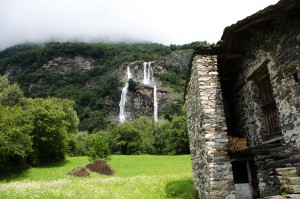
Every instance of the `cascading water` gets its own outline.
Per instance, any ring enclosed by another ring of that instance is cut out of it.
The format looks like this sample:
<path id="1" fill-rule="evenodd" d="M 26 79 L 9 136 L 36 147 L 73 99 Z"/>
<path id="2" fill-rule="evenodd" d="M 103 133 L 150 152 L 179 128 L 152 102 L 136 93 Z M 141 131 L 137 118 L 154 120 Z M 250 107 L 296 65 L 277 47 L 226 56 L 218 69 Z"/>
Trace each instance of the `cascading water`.
<path id="1" fill-rule="evenodd" d="M 153 116 L 155 123 L 157 120 L 157 109 L 158 105 L 157 100 L 157 87 L 156 87 L 153 75 L 153 70 L 151 66 L 151 62 L 145 62 L 143 63 L 144 69 L 144 73 L 143 84 L 148 85 L 153 87 L 153 100 L 154 108 Z M 132 75 L 130 71 L 130 66 L 128 66 L 127 69 L 127 80 L 124 87 L 122 88 L 121 99 L 119 104 L 120 110 L 119 117 L 119 121 L 120 123 L 124 123 L 126 120 L 126 115 L 125 110 L 127 98 L 128 87 L 129 85 L 128 80 L 132 78 Z"/>
<path id="2" fill-rule="evenodd" d="M 152 77 L 151 74 L 152 69 L 151 66 L 151 62 L 145 62 L 143 63 L 144 69 L 144 76 L 143 83 L 146 85 L 152 85 L 151 78 Z"/>
<path id="3" fill-rule="evenodd" d="M 127 80 L 124 87 L 122 88 L 121 99 L 119 104 L 120 110 L 119 118 L 119 122 L 122 123 L 125 121 L 126 121 L 125 107 L 126 103 L 126 97 L 128 90 L 128 84 L 129 86 L 128 81 L 131 77 L 132 79 L 132 75 L 130 71 L 130 67 L 128 65 L 127 70 Z"/>
<path id="4" fill-rule="evenodd" d="M 148 66 L 147 79 L 148 84 L 152 85 L 151 78 L 151 71 L 152 67 L 151 69 L 151 64 L 152 63 L 148 62 Z"/>
<path id="5" fill-rule="evenodd" d="M 143 83 L 147 85 L 149 85 L 153 87 L 153 97 L 154 107 L 154 111 L 153 115 L 155 123 L 157 120 L 157 105 L 158 107 L 157 98 L 157 88 L 156 88 L 154 79 L 153 74 L 153 70 L 151 66 L 151 62 L 145 62 L 143 63 L 144 67 L 144 76 Z"/>
<path id="6" fill-rule="evenodd" d="M 157 106 L 158 108 L 157 99 L 157 89 L 155 85 L 153 87 L 153 91 L 154 95 L 153 93 L 154 97 L 154 121 L 157 122 Z"/>
<path id="7" fill-rule="evenodd" d="M 145 62 L 143 63 L 144 69 L 144 77 L 143 82 L 144 84 L 148 84 L 147 79 L 147 62 Z"/>

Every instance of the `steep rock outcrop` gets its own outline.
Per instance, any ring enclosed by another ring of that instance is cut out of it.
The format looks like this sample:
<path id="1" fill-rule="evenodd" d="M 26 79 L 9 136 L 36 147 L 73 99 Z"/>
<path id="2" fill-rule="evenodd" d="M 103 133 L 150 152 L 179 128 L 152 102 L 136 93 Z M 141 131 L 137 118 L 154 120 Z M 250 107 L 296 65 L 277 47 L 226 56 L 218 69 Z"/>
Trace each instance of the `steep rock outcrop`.
<path id="1" fill-rule="evenodd" d="M 57 57 L 49 61 L 41 67 L 45 70 L 48 70 L 56 73 L 63 74 L 67 74 L 73 71 L 86 70 L 90 69 L 94 63 L 95 62 L 93 59 L 85 57 L 80 56 L 76 56 L 73 58 L 61 57 Z"/>
<path id="2" fill-rule="evenodd" d="M 139 61 L 130 63 L 130 70 L 133 80 L 138 84 L 134 90 L 129 89 L 127 94 L 125 108 L 126 121 L 131 121 L 141 116 L 145 115 L 150 117 L 154 117 L 154 91 L 153 84 L 157 87 L 157 92 L 156 96 L 158 107 L 157 105 L 158 120 L 163 119 L 162 114 L 163 110 L 167 105 L 169 101 L 181 95 L 175 93 L 169 89 L 164 87 L 158 78 L 160 73 L 167 71 L 167 67 L 166 60 L 158 60 L 160 61 L 146 62 L 151 64 L 151 80 L 153 85 L 149 85 L 144 83 L 144 62 Z M 114 104 L 111 108 L 111 112 L 109 120 L 119 122 L 119 109 L 118 105 L 115 101 Z M 127 80 L 127 66 L 125 64 L 119 67 L 119 71 L 123 77 L 123 81 L 126 82 Z M 121 89 L 120 91 L 120 97 L 121 95 Z"/>

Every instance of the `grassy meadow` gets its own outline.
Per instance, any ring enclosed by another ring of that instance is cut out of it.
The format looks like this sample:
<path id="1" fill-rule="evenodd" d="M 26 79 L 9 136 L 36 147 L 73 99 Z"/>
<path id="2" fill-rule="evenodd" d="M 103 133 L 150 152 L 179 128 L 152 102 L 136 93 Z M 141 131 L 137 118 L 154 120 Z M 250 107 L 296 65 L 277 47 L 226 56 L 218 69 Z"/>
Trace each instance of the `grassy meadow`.
<path id="1" fill-rule="evenodd" d="M 13 175 L 5 178 L 0 178 L 0 198 L 62 198 L 122 198 L 126 199 L 137 198 L 141 199 L 156 198 L 182 198 L 186 199 L 193 198 L 197 198 L 193 186 L 191 164 L 190 155 L 170 156 L 138 155 L 132 155 L 128 156 L 122 155 L 113 155 L 109 163 L 116 172 L 115 176 L 106 176 L 93 173 L 88 177 L 81 178 L 67 175 L 73 168 L 80 166 L 84 166 L 89 163 L 88 157 L 70 157 L 64 162 L 37 168 L 32 168 L 22 173 Z"/>

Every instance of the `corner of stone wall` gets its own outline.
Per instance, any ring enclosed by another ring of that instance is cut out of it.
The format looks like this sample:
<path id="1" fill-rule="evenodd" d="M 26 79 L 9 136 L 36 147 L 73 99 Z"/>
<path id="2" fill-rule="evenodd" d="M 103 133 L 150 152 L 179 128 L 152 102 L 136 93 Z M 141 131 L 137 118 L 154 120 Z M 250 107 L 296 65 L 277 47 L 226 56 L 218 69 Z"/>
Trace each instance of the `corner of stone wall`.
<path id="1" fill-rule="evenodd" d="M 225 149 L 228 143 L 227 132 L 220 83 L 217 70 L 217 56 L 211 55 L 195 55 L 193 59 L 190 81 L 187 88 L 186 103 L 187 110 L 188 130 L 189 134 L 195 187 L 198 192 L 200 198 L 219 198 L 234 197 L 234 187 L 232 171 L 232 166 L 228 155 Z"/>

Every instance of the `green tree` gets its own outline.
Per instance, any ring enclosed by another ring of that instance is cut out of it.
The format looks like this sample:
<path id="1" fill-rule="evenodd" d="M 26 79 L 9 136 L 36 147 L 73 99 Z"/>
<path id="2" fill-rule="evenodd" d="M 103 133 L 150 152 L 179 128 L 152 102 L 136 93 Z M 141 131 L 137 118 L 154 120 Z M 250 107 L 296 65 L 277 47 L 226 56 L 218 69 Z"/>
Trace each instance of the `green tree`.
<path id="1" fill-rule="evenodd" d="M 108 111 L 104 110 L 99 111 L 95 110 L 90 112 L 88 117 L 87 117 L 82 121 L 80 125 L 80 129 L 84 129 L 90 132 L 94 132 L 92 131 L 95 130 L 106 129 L 104 128 L 108 125 L 107 124 L 106 120 L 107 112 Z"/>
<path id="2" fill-rule="evenodd" d="M 67 132 L 70 133 L 77 133 L 78 131 L 79 119 L 76 112 L 74 108 L 75 106 L 75 102 L 71 100 L 65 99 L 56 98 L 52 98 L 55 102 L 56 103 L 61 105 L 65 114 L 65 119 L 64 117 L 66 128 L 67 126 Z"/>
<path id="3" fill-rule="evenodd" d="M 68 145 L 69 147 L 68 155 L 71 156 L 86 156 L 87 154 L 87 144 L 89 137 L 89 135 L 87 131 L 80 131 L 82 132 L 78 132 L 75 134 L 70 134 L 71 137 L 70 137 Z"/>
<path id="4" fill-rule="evenodd" d="M 167 144 L 167 150 L 168 150 L 170 154 L 188 154 L 189 152 L 189 139 L 188 135 L 186 117 L 184 116 L 174 116 L 174 119 L 173 117 L 171 128 L 168 135 Z"/>
<path id="5" fill-rule="evenodd" d="M 178 98 L 174 100 L 169 103 L 168 104 L 164 109 L 163 112 L 164 118 L 170 121 L 172 121 L 173 117 L 176 116 L 185 115 L 185 112 L 183 106 L 183 100 L 180 98 Z"/>
<path id="6" fill-rule="evenodd" d="M 90 135 L 87 141 L 87 156 L 88 156 L 90 161 L 101 159 L 109 160 L 110 155 L 109 144 L 108 140 L 105 135 L 107 133 L 103 132 L 96 132 L 98 133 L 92 134 Z"/>
<path id="7" fill-rule="evenodd" d="M 20 88 L 17 84 L 10 85 L 8 80 L 7 77 L 3 76 L 0 76 L 0 104 L 4 106 L 14 106 L 16 105 L 23 106 L 26 104 L 26 100 L 23 93 Z"/>
<path id="8" fill-rule="evenodd" d="M 132 154 L 141 154 L 143 150 L 142 144 L 142 137 L 139 132 L 139 131 L 135 129 L 132 125 L 127 122 L 126 122 L 116 127 L 112 132 L 111 143 L 111 147 L 112 151 L 116 154 L 123 154 L 127 155 Z"/>
<path id="9" fill-rule="evenodd" d="M 2 174 L 10 171 L 17 167 L 21 167 L 26 164 L 25 160 L 28 155 L 32 150 L 32 142 L 30 134 L 33 128 L 32 124 L 32 120 L 31 116 L 28 111 L 25 110 L 21 107 L 14 106 L 14 107 L 7 106 L 5 107 L 0 105 L 0 168 L 3 173 Z"/>
<path id="10" fill-rule="evenodd" d="M 7 77 L 5 76 L 1 76 L 0 74 L 0 93 L 4 91 L 3 90 L 7 88 L 9 85 L 9 81 Z"/>
<path id="11" fill-rule="evenodd" d="M 167 154 L 167 142 L 169 133 L 171 128 L 171 124 L 170 122 L 166 120 L 166 121 L 159 123 L 156 125 L 153 131 L 153 134 L 152 134 L 154 142 L 153 144 L 153 148 L 155 149 L 154 153 L 162 155 L 163 154 Z"/>
<path id="12" fill-rule="evenodd" d="M 132 122 L 130 122 L 130 125 L 139 132 L 139 135 L 141 135 L 142 141 L 140 144 L 140 145 L 142 149 L 142 153 L 146 153 L 149 154 L 154 153 L 154 149 L 153 146 L 154 140 L 152 135 L 152 131 L 154 127 L 153 119 L 149 117 L 145 116 L 141 116 L 141 117 Z"/>
<path id="13" fill-rule="evenodd" d="M 42 99 L 40 98 L 35 99 L 29 99 L 29 109 L 33 117 L 33 125 L 34 127 L 32 132 L 33 148 L 33 152 L 31 156 L 31 162 L 34 164 L 44 164 L 64 160 L 67 151 L 68 135 L 68 131 L 70 126 L 74 126 L 76 124 L 70 124 L 67 114 L 64 110 L 65 110 L 68 103 L 60 103 L 64 101 L 53 98 Z"/>
<path id="14" fill-rule="evenodd" d="M 138 83 L 131 78 L 128 80 L 128 89 L 131 91 L 135 91 L 137 86 L 138 86 Z"/>

